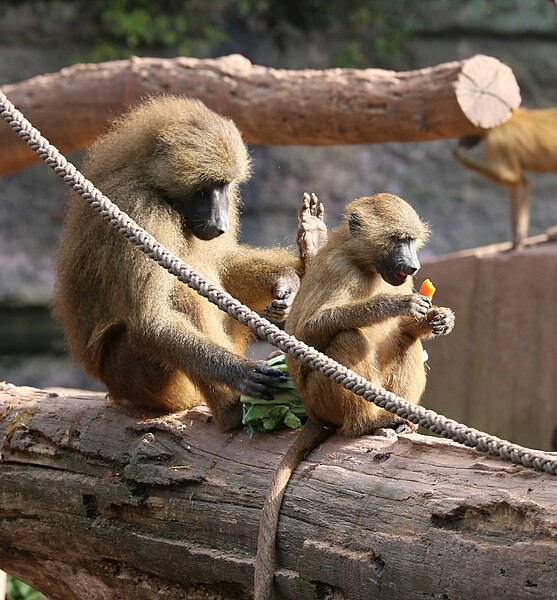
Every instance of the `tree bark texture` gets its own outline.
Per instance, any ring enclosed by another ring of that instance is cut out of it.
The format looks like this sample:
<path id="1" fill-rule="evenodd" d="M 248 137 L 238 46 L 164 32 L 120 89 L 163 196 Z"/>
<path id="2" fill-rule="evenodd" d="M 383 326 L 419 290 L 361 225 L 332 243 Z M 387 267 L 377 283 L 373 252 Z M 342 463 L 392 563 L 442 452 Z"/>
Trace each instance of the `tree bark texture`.
<path id="1" fill-rule="evenodd" d="M 105 129 L 107 122 L 146 96 L 163 93 L 182 94 L 200 99 L 219 113 L 230 116 L 237 124 L 248 143 L 272 145 L 290 144 L 319 145 L 377 143 L 400 141 L 425 141 L 463 136 L 504 123 L 520 103 L 520 92 L 511 69 L 494 58 L 480 55 L 467 59 L 409 72 L 398 72 L 372 69 L 283 70 L 254 65 L 240 54 L 215 59 L 173 58 L 139 58 L 95 64 L 78 65 L 3 87 L 4 93 L 49 140 L 63 152 L 84 148 Z M 37 158 L 6 128 L 0 133 L 0 174 L 6 174 L 31 164 Z"/>
<path id="2" fill-rule="evenodd" d="M 251 597 L 255 549 L 260 512 L 272 472 L 296 433 L 260 434 L 251 439 L 243 432 L 219 434 L 203 408 L 160 419 L 108 403 L 101 394 L 72 392 L 68 395 L 1 384 L 0 389 L 0 568 L 38 587 L 54 600 L 246 599 Z M 442 598 L 473 600 L 550 599 L 557 588 L 557 478 L 493 459 L 449 441 L 414 434 L 393 439 L 369 436 L 353 439 L 336 436 L 323 443 L 297 470 L 286 492 L 279 525 L 276 584 L 281 599 L 407 600 Z"/>

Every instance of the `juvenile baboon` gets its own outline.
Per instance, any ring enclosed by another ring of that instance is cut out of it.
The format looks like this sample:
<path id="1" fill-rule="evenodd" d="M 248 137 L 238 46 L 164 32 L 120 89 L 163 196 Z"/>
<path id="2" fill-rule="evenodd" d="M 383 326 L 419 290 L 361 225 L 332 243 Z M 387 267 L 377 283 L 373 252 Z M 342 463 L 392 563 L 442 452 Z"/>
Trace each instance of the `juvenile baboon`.
<path id="1" fill-rule="evenodd" d="M 454 151 L 454 155 L 463 165 L 480 173 L 499 184 L 507 186 L 509 190 L 513 247 L 520 249 L 528 232 L 530 213 L 530 193 L 529 184 L 524 175 L 524 171 L 541 172 L 557 172 L 557 109 L 546 109 L 538 110 L 518 109 L 506 123 L 498 127 L 488 130 L 482 135 L 465 137 L 459 141 L 459 145 Z"/>
<path id="2" fill-rule="evenodd" d="M 71 353 L 90 375 L 106 384 L 111 398 L 166 411 L 176 411 L 207 402 L 219 427 L 225 431 L 241 424 L 240 392 L 269 400 L 284 375 L 278 370 L 242 356 L 251 337 L 248 330 L 154 263 L 105 222 L 74 193 L 71 197 L 59 248 L 55 311 L 62 324 Z M 195 100 L 175 97 L 160 97 L 146 102 L 121 119 L 90 148 L 83 168 L 87 177 L 160 242 L 202 274 L 251 308 L 277 320 L 284 319 L 299 285 L 298 259 L 285 249 L 256 249 L 237 242 L 239 193 L 237 186 L 249 176 L 250 163 L 245 145 L 236 126 Z"/>
<path id="3" fill-rule="evenodd" d="M 454 324 L 454 315 L 449 308 L 432 307 L 430 299 L 412 291 L 412 276 L 421 268 L 416 252 L 427 238 L 427 228 L 408 204 L 394 195 L 384 193 L 350 202 L 346 209 L 344 222 L 329 234 L 329 241 L 311 261 L 286 321 L 286 330 L 372 382 L 414 403 L 419 403 L 425 384 L 422 339 L 450 333 Z M 261 517 L 254 584 L 256 600 L 267 600 L 272 597 L 275 536 L 283 493 L 293 471 L 308 452 L 336 430 L 347 436 L 369 434 L 391 427 L 400 433 L 415 429 L 407 421 L 368 402 L 291 357 L 287 357 L 288 367 L 308 414 L 308 421 L 281 461 L 272 480 Z"/>

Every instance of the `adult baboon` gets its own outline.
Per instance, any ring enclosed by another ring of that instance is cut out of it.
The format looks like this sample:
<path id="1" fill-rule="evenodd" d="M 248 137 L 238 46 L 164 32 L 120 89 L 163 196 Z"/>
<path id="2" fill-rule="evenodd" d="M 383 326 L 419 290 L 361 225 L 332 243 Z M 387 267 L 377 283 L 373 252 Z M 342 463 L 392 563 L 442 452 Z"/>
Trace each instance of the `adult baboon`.
<path id="1" fill-rule="evenodd" d="M 483 135 L 463 137 L 454 151 L 454 155 L 463 165 L 508 188 L 510 204 L 513 247 L 520 249 L 528 232 L 530 213 L 530 188 L 523 171 L 542 172 L 557 172 L 557 109 L 542 109 L 538 110 L 518 109 L 513 114 L 510 120 L 498 127 L 488 130 Z"/>
<path id="2" fill-rule="evenodd" d="M 449 308 L 432 307 L 430 299 L 412 291 L 412 277 L 420 267 L 416 252 L 427 237 L 427 229 L 413 209 L 403 200 L 391 194 L 380 194 L 356 200 L 347 206 L 344 223 L 329 234 L 329 241 L 312 259 L 286 321 L 286 330 L 375 384 L 418 404 L 425 386 L 422 339 L 450 333 L 454 324 L 454 315 Z M 293 471 L 308 452 L 336 430 L 347 436 L 371 434 L 381 429 L 392 428 L 399 432 L 413 431 L 415 427 L 398 416 L 376 406 L 333 382 L 327 377 L 292 358 L 287 356 L 288 367 L 308 414 L 308 421 L 278 466 L 270 486 L 261 517 L 254 584 L 256 600 L 271 599 L 275 559 L 274 553 L 276 532 L 283 493 Z"/>
<path id="3" fill-rule="evenodd" d="M 109 226 L 76 195 L 72 193 L 59 248 L 55 311 L 63 326 L 70 352 L 88 374 L 106 384 L 111 398 L 166 411 L 176 411 L 207 402 L 219 428 L 226 430 L 241 425 L 240 393 L 270 399 L 283 374 L 262 361 L 249 360 L 242 356 L 250 339 L 249 331 L 154 263 Z M 200 273 L 251 308 L 277 320 L 284 319 L 299 285 L 298 258 L 282 248 L 260 249 L 237 243 L 239 194 L 237 186 L 249 176 L 250 164 L 245 144 L 233 122 L 214 113 L 199 101 L 175 97 L 161 97 L 149 100 L 115 123 L 112 130 L 92 144 L 84 165 L 85 174 L 140 225 Z"/>

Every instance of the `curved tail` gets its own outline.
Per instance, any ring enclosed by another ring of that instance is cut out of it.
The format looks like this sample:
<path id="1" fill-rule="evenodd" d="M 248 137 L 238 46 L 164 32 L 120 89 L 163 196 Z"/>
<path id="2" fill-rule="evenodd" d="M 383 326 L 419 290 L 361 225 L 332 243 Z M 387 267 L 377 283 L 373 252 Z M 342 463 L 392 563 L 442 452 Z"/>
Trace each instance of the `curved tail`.
<path id="1" fill-rule="evenodd" d="M 273 596 L 273 582 L 275 567 L 275 545 L 278 522 L 283 495 L 293 472 L 309 452 L 333 433 L 332 429 L 308 420 L 298 436 L 281 460 L 275 472 L 268 491 L 263 508 L 260 521 L 254 579 L 254 600 L 271 600 Z"/>

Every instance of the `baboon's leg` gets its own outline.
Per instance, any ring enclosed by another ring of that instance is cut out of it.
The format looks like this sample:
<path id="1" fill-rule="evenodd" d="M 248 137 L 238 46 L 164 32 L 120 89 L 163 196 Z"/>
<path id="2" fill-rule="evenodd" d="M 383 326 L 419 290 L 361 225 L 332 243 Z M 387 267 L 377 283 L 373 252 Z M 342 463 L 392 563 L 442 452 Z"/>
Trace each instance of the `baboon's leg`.
<path id="1" fill-rule="evenodd" d="M 509 187 L 511 215 L 512 235 L 513 247 L 517 249 L 523 247 L 525 238 L 527 237 L 529 225 L 530 213 L 530 188 L 527 180 L 523 179 L 519 184 Z"/>

